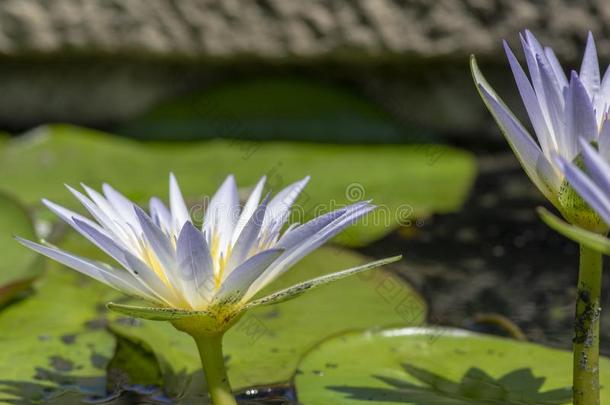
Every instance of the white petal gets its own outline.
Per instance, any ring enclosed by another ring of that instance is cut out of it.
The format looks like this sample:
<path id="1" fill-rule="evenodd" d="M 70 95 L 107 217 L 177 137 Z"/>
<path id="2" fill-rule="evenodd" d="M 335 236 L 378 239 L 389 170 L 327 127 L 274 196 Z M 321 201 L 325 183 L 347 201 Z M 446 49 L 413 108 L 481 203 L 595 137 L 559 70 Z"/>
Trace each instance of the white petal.
<path id="1" fill-rule="evenodd" d="M 258 182 L 251 193 L 242 211 L 233 233 L 232 244 L 234 244 L 252 215 L 257 208 L 259 204 L 266 179 L 266 176 L 263 176 Z"/>
<path id="2" fill-rule="evenodd" d="M 182 284 L 182 288 L 187 299 L 194 309 L 200 308 L 205 304 L 210 302 L 215 292 L 215 278 L 212 259 L 208 246 L 201 231 L 196 228 L 189 220 L 184 225 L 180 233 L 177 243 L 177 259 L 180 270 L 180 277 Z"/>
<path id="3" fill-rule="evenodd" d="M 239 216 L 240 209 L 238 191 L 233 175 L 229 175 L 211 200 L 207 209 L 203 226 L 203 230 L 208 239 L 208 245 L 213 246 L 212 242 L 214 238 L 218 238 L 219 254 L 225 253 L 229 246 L 232 239 L 233 232 Z"/>
<path id="4" fill-rule="evenodd" d="M 170 173 L 170 210 L 171 212 L 175 235 L 178 235 L 184 224 L 186 222 L 191 220 L 190 215 L 177 181 L 173 173 Z"/>
<path id="5" fill-rule="evenodd" d="M 148 292 L 145 287 L 140 284 L 138 280 L 133 278 L 128 272 L 115 269 L 109 270 L 101 265 L 89 260 L 52 247 L 43 245 L 17 237 L 16 239 L 22 244 L 27 247 L 62 264 L 105 284 L 126 294 L 138 296 L 152 301 L 161 302 Z"/>
<path id="6" fill-rule="evenodd" d="M 259 253 L 251 257 L 239 266 L 222 282 L 221 286 L 213 300 L 212 306 L 238 302 L 245 294 L 252 283 L 284 252 L 283 249 L 271 249 Z"/>

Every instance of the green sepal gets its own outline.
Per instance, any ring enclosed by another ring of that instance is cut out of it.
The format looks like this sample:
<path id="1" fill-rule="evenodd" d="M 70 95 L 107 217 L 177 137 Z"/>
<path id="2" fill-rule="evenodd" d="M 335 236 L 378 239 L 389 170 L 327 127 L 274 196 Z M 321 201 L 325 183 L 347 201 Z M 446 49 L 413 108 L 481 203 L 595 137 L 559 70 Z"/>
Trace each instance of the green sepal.
<path id="1" fill-rule="evenodd" d="M 295 298 L 309 290 L 323 285 L 364 271 L 369 270 L 391 263 L 395 262 L 401 259 L 402 255 L 391 257 L 372 262 L 359 266 L 319 277 L 300 283 L 274 293 L 251 302 L 247 304 L 246 309 L 262 305 L 271 305 L 287 301 Z"/>
<path id="2" fill-rule="evenodd" d="M 548 226 L 569 239 L 596 251 L 610 256 L 610 239 L 607 238 L 599 234 L 568 223 L 548 211 L 545 208 L 539 207 L 538 212 L 541 218 Z"/>
<path id="3" fill-rule="evenodd" d="M 110 302 L 111 303 L 106 304 L 107 308 L 116 312 L 136 318 L 160 321 L 172 321 L 183 318 L 199 316 L 210 316 L 212 315 L 205 311 L 191 311 L 172 308 L 154 307 L 148 307 L 127 305 Z"/>

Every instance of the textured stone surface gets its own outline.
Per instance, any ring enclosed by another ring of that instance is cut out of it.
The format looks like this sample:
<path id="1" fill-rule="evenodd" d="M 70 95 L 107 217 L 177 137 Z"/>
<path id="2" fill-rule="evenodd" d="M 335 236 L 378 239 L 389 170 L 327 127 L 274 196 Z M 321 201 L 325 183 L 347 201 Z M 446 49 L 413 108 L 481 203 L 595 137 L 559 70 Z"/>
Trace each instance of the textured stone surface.
<path id="1" fill-rule="evenodd" d="M 545 0 L 534 2 L 522 0 L 256 0 L 4 0 L 0 5 L 0 52 L 11 55 L 26 53 L 45 53 L 61 51 L 103 52 L 112 54 L 181 55 L 204 57 L 231 57 L 251 55 L 267 58 L 300 57 L 369 56 L 404 54 L 422 57 L 464 55 L 474 52 L 484 55 L 496 55 L 500 37 L 515 38 L 517 32 L 525 27 L 544 29 L 543 39 L 552 38 L 561 55 L 572 57 L 576 54 L 578 40 L 588 28 L 599 34 L 608 32 L 610 25 L 610 2 L 603 0 L 576 1 L 568 0 Z M 603 54 L 610 54 L 610 40 L 601 40 Z"/>
<path id="2" fill-rule="evenodd" d="M 346 83 L 382 105 L 401 119 L 404 123 L 462 135 L 477 135 L 484 132 L 498 133 L 474 90 L 468 68 L 468 54 L 477 54 L 485 73 L 501 95 L 507 97 L 510 105 L 516 93 L 512 79 L 507 80 L 506 64 L 500 40 L 506 38 L 516 45 L 519 31 L 529 27 L 545 42 L 553 46 L 562 60 L 573 61 L 579 59 L 587 29 L 596 34 L 602 60 L 610 57 L 610 0 L 540 0 L 535 2 L 519 0 L 2 0 L 0 9 L 0 128 L 20 130 L 42 122 L 65 121 L 88 125 L 106 126 L 125 121 L 167 98 L 207 88 L 216 83 L 255 76 L 294 75 Z"/>

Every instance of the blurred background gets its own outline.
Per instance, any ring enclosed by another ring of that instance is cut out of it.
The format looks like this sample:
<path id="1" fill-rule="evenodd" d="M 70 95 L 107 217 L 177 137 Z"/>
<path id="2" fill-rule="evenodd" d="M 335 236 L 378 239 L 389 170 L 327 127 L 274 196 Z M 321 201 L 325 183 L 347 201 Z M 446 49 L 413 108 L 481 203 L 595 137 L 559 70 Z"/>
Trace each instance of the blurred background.
<path id="1" fill-rule="evenodd" d="M 406 257 L 395 269 L 427 301 L 427 322 L 523 338 L 562 348 L 570 348 L 578 247 L 544 227 L 534 208 L 547 204 L 527 179 L 474 89 L 467 62 L 473 53 L 491 84 L 521 118 L 524 112 L 502 50 L 502 38 L 521 56 L 517 33 L 528 27 L 545 44 L 553 47 L 566 69 L 578 68 L 587 32 L 594 32 L 603 70 L 610 57 L 610 2 L 603 0 L 574 1 L 474 0 L 262 0 L 252 1 L 222 0 L 5 0 L 0 3 L 0 130 L 0 189 L 6 196 L 4 226 L 19 229 L 13 213 L 23 208 L 35 219 L 37 235 L 52 238 L 62 233 L 39 203 L 42 196 L 76 208 L 63 183 L 77 185 L 82 181 L 97 188 L 106 180 L 143 205 L 151 195 L 166 195 L 167 172 L 175 171 L 193 207 L 218 186 L 226 174 L 235 172 L 244 193 L 265 173 L 273 190 L 311 173 L 309 192 L 301 201 L 306 217 L 329 200 L 341 204 L 371 198 L 383 207 L 383 213 L 335 242 L 361 255 L 379 257 L 402 253 Z M 0 302 L 8 302 L 30 285 L 22 270 L 32 263 L 8 236 L 1 248 L 12 261 L 1 265 Z M 602 350 L 610 355 L 610 329 L 604 327 Z M 608 306 L 609 277 L 606 273 L 604 303 Z M 610 325 L 610 312 L 603 312 L 602 325 Z"/>

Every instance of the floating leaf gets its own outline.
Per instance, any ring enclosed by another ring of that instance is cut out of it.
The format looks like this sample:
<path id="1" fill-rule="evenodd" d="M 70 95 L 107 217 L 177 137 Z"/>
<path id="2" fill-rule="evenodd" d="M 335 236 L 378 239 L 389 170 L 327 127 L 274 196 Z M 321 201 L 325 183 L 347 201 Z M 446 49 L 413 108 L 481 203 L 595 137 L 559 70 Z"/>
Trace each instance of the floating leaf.
<path id="1" fill-rule="evenodd" d="M 328 142 L 395 143 L 433 138 L 430 133 L 423 134 L 412 127 L 399 127 L 392 117 L 376 105 L 345 90 L 315 81 L 288 78 L 284 79 L 259 79 L 222 85 L 200 93 L 181 97 L 158 106 L 120 128 L 121 133 L 144 139 L 188 140 L 223 137 L 257 140 L 279 139 Z"/>
<path id="2" fill-rule="evenodd" d="M 548 348 L 539 345 L 477 334 L 454 329 L 432 328 L 405 328 L 371 332 L 351 332 L 328 339 L 306 355 L 299 364 L 300 373 L 294 378 L 300 402 L 310 405 L 375 403 L 423 405 L 436 404 L 456 405 L 479 404 L 534 405 L 571 404 L 572 366 L 572 353 L 565 351 Z M 610 375 L 610 361 L 602 358 L 601 365 L 602 382 Z M 602 388 L 602 404 L 610 400 L 610 387 Z"/>
<path id="3" fill-rule="evenodd" d="M 295 373 L 298 359 L 318 341 L 331 335 L 354 328 L 367 328 L 379 325 L 419 325 L 425 320 L 426 308 L 421 298 L 406 284 L 396 276 L 381 269 L 349 277 L 312 291 L 295 300 L 288 301 L 271 306 L 261 306 L 247 312 L 225 337 L 225 351 L 229 375 L 235 389 L 251 386 L 289 381 Z M 174 374 L 181 372 L 186 375 L 200 368 L 196 349 L 190 337 L 176 332 L 170 324 L 165 322 L 141 321 L 135 326 L 113 324 L 113 329 L 125 337 L 148 343 L 151 349 L 162 362 L 167 363 Z M 326 247 L 312 254 L 262 292 L 261 296 L 307 279 L 320 276 L 342 268 L 353 267 L 366 262 L 365 258 L 347 251 Z M 177 350 L 185 354 L 177 357 L 173 352 Z"/>
<path id="4" fill-rule="evenodd" d="M 379 238 L 401 225 L 408 226 L 417 218 L 435 212 L 447 212 L 459 209 L 469 190 L 475 170 L 474 161 L 470 154 L 453 148 L 437 145 L 412 146 L 354 145 L 329 145 L 294 143 L 262 143 L 220 140 L 188 144 L 141 144 L 94 131 L 65 125 L 53 125 L 40 128 L 29 134 L 9 142 L 0 159 L 0 188 L 10 189 L 27 203 L 38 203 L 42 196 L 70 207 L 77 207 L 78 203 L 64 187 L 64 183 L 78 185 L 81 181 L 98 188 L 101 182 L 108 182 L 139 203 L 146 204 L 152 195 L 166 197 L 168 172 L 172 171 L 176 174 L 192 208 L 192 213 L 196 220 L 201 221 L 204 207 L 204 197 L 214 192 L 228 173 L 236 174 L 241 186 L 252 186 L 265 173 L 268 178 L 268 187 L 275 192 L 310 173 L 312 179 L 297 204 L 293 219 L 300 222 L 355 201 L 372 199 L 380 208 L 341 236 L 339 242 L 350 245 L 362 245 Z"/>
<path id="5" fill-rule="evenodd" d="M 68 392 L 103 395 L 106 389 L 106 366 L 114 351 L 115 342 L 113 336 L 105 330 L 102 316 L 99 312 L 99 303 L 116 296 L 113 291 L 72 271 L 65 270 L 54 263 L 42 279 L 34 295 L 12 305 L 0 312 L 0 338 L 2 345 L 0 352 L 0 403 L 31 403 L 56 398 Z"/>
<path id="6" fill-rule="evenodd" d="M 27 210 L 15 199 L 6 194 L 0 193 L 0 252 L 2 252 L 2 259 L 0 263 L 0 307 L 24 291 L 28 289 L 33 281 L 40 273 L 42 269 L 42 260 L 36 253 L 22 247 L 14 240 L 13 235 L 18 235 L 32 239 L 36 238 L 34 226 Z"/>

